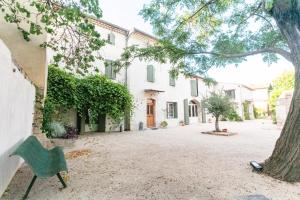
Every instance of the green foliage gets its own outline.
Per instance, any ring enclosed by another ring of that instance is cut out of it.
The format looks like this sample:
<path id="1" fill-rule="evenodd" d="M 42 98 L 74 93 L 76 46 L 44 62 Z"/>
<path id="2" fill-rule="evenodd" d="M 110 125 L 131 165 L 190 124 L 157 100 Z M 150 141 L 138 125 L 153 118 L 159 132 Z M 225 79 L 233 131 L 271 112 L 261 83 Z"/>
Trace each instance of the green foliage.
<path id="1" fill-rule="evenodd" d="M 160 124 L 161 129 L 162 128 L 166 128 L 168 125 L 167 121 L 162 121 Z"/>
<path id="2" fill-rule="evenodd" d="M 232 109 L 228 114 L 226 119 L 228 119 L 230 121 L 243 121 L 243 120 L 238 114 L 235 110 L 236 109 Z"/>
<path id="3" fill-rule="evenodd" d="M 254 107 L 254 115 L 255 119 L 260 119 L 266 117 L 266 114 L 264 110 L 260 108 Z"/>
<path id="4" fill-rule="evenodd" d="M 15 24 L 25 40 L 29 42 L 34 37 L 47 34 L 47 40 L 40 44 L 41 47 L 50 49 L 55 53 L 51 62 L 57 66 L 63 65 L 71 71 L 82 74 L 87 72 L 89 68 L 96 70 L 93 64 L 95 60 L 100 60 L 102 59 L 99 53 L 100 48 L 105 45 L 105 40 L 101 38 L 92 22 L 92 17 L 100 18 L 102 16 L 102 12 L 99 6 L 98 0 L 77 0 L 73 1 L 65 0 L 28 0 L 28 2 L 22 4 L 17 0 L 12 1 L 0 0 L 0 10 L 4 15 L 4 19 L 9 23 Z M 91 15 L 91 18 L 86 17 Z"/>
<path id="5" fill-rule="evenodd" d="M 217 85 L 217 81 L 214 79 L 209 77 L 205 77 L 204 76 L 203 81 L 205 84 L 205 85 L 209 87 Z"/>
<path id="6" fill-rule="evenodd" d="M 274 0 L 265 0 L 265 9 L 269 11 L 270 11 L 273 7 Z"/>
<path id="7" fill-rule="evenodd" d="M 283 92 L 287 90 L 292 90 L 294 87 L 295 80 L 295 76 L 294 71 L 289 71 L 285 72 L 275 79 L 272 83 L 272 88 L 270 92 L 270 96 L 269 101 L 270 109 L 273 113 L 274 110 L 275 112 L 276 102 L 278 98 L 282 93 Z"/>
<path id="8" fill-rule="evenodd" d="M 250 120 L 250 116 L 249 109 L 250 103 L 248 101 L 244 101 L 246 102 L 243 102 L 243 107 L 244 119 L 246 120 Z"/>
<path id="9" fill-rule="evenodd" d="M 212 92 L 209 97 L 204 100 L 204 105 L 207 109 L 210 114 L 217 118 L 221 116 L 225 118 L 231 113 L 234 108 L 233 109 L 233 104 L 228 96 L 224 94 L 221 92 Z"/>
<path id="10" fill-rule="evenodd" d="M 49 136 L 52 138 L 62 138 L 66 133 L 66 131 L 63 125 L 64 124 L 62 124 L 58 122 L 51 122 L 49 125 Z"/>
<path id="11" fill-rule="evenodd" d="M 274 6 L 274 1 L 266 1 L 261 0 L 248 2 L 241 0 L 224 0 L 220 1 L 206 0 L 197 1 L 191 0 L 152 0 L 149 4 L 145 5 L 139 14 L 153 26 L 154 32 L 158 39 L 157 43 L 153 46 L 145 48 L 139 48 L 135 46 L 128 47 L 120 60 L 115 62 L 116 65 L 127 66 L 134 58 L 138 57 L 145 60 L 153 59 L 163 63 L 170 62 L 178 72 L 189 75 L 192 74 L 206 74 L 211 67 L 221 67 L 231 64 L 238 64 L 246 60 L 247 56 L 261 54 L 264 61 L 269 64 L 277 61 L 279 54 L 290 60 L 290 52 L 286 40 L 283 36 L 272 15 L 265 10 L 264 1 L 268 9 Z M 255 23 L 255 30 L 252 29 Z"/>
<path id="12" fill-rule="evenodd" d="M 93 123 L 97 120 L 99 115 L 107 115 L 117 121 L 124 117 L 124 110 L 126 109 L 131 111 L 133 105 L 132 101 L 132 97 L 126 87 L 117 83 L 115 83 L 103 76 L 95 75 L 84 77 L 78 77 L 64 71 L 56 67 L 50 66 L 49 68 L 48 83 L 48 88 L 47 95 L 43 111 L 43 131 L 47 133 L 49 132 L 50 128 L 49 126 L 53 118 L 61 109 L 65 110 L 73 108 L 77 110 L 82 115 L 89 111 L 90 119 Z"/>

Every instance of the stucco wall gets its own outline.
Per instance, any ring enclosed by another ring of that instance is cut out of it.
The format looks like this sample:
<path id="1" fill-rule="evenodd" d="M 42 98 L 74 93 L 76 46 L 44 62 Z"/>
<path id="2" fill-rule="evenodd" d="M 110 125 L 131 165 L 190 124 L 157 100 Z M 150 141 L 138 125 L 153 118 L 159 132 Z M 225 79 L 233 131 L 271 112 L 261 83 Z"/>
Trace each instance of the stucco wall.
<path id="1" fill-rule="evenodd" d="M 43 90 L 46 88 L 47 72 L 46 54 L 46 50 L 39 46 L 48 39 L 46 34 L 31 37 L 31 41 L 29 42 L 25 41 L 21 33 L 17 28 L 16 24 L 11 23 L 7 23 L 4 19 L 4 13 L 0 11 L 0 39 L 3 41 L 10 51 L 14 59 L 18 60 L 18 63 L 26 73 L 30 79 L 38 87 Z M 24 6 L 33 12 L 37 12 L 31 9 L 33 8 L 27 5 L 31 2 L 27 0 L 18 0 L 22 6 Z M 22 22 L 21 27 L 28 29 L 28 24 Z M 31 20 L 36 21 L 35 15 L 31 15 Z M 38 24 L 42 26 L 42 24 Z"/>
<path id="2" fill-rule="evenodd" d="M 279 126 L 283 126 L 286 120 L 287 115 L 289 111 L 290 106 L 293 94 L 293 91 L 286 91 L 281 94 L 276 103 L 276 117 L 277 125 Z"/>
<path id="3" fill-rule="evenodd" d="M 0 196 L 2 195 L 6 188 L 22 161 L 17 157 L 8 157 L 13 151 L 27 136 L 31 135 L 33 118 L 35 95 L 35 88 L 31 82 L 24 78 L 24 76 L 13 63 L 10 52 L 4 43 L 0 39 L 0 111 L 1 115 L 0 120 Z"/>
<path id="4" fill-rule="evenodd" d="M 195 100 L 200 103 L 206 92 L 206 89 L 202 80 L 198 78 L 198 85 L 199 93 L 198 97 L 191 97 L 191 86 L 190 82 L 191 78 L 187 78 L 183 75 L 179 75 L 175 87 L 169 85 L 169 71 L 171 68 L 171 64 L 163 64 L 153 61 L 143 61 L 136 59 L 131 64 L 128 70 L 128 86 L 131 93 L 134 97 L 134 102 L 135 106 L 131 120 L 131 128 L 136 131 L 139 127 L 139 123 L 142 122 L 145 129 L 147 125 L 147 116 L 146 111 L 148 98 L 154 99 L 156 103 L 155 107 L 155 120 L 157 128 L 162 121 L 167 121 L 169 127 L 178 126 L 180 121 L 184 121 L 184 105 L 183 103 L 184 99 L 188 99 L 188 101 Z M 178 114 L 178 118 L 172 119 L 167 118 L 166 110 L 167 102 L 177 102 Z M 129 39 L 128 45 L 135 45 L 144 46 L 148 43 L 150 39 L 144 38 L 139 35 L 132 34 Z M 155 79 L 153 83 L 147 81 L 147 65 L 154 65 Z M 199 117 L 194 118 L 190 118 L 190 124 L 201 122 L 201 113 L 198 113 Z M 163 92 L 145 92 L 145 89 L 151 89 Z"/>

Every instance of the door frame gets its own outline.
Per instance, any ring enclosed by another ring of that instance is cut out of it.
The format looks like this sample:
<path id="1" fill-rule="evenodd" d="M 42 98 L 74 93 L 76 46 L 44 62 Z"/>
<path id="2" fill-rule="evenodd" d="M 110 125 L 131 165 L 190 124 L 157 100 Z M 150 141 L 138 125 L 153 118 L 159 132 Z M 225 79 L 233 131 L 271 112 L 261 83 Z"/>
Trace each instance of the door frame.
<path id="1" fill-rule="evenodd" d="M 156 126 L 156 100 L 151 98 L 147 98 L 146 113 L 146 124 L 147 128 L 152 128 Z M 151 105 L 153 106 L 153 124 L 150 126 L 148 122 L 148 107 L 150 103 L 148 102 L 151 101 Z"/>

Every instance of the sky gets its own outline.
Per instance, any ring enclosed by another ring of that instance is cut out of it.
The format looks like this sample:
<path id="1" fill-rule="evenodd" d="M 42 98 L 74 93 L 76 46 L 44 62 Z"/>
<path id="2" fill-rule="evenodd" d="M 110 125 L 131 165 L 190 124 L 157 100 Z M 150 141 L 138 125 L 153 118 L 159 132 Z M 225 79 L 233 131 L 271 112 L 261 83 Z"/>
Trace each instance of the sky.
<path id="1" fill-rule="evenodd" d="M 209 76 L 215 79 L 220 82 L 236 83 L 247 84 L 252 84 L 257 85 L 268 84 L 282 73 L 289 70 L 293 70 L 292 64 L 283 58 L 277 63 L 270 66 L 262 61 L 261 56 L 256 56 L 248 57 L 246 62 L 242 63 L 237 67 L 233 65 L 231 66 L 226 66 L 226 68 L 212 69 L 208 72 Z M 107 21 L 130 30 L 134 27 L 139 29 L 145 32 L 152 34 L 152 28 L 150 24 L 144 21 L 142 17 L 137 13 L 142 9 L 144 4 L 150 3 L 150 0 L 99 0 L 100 6 L 103 12 L 103 19 Z"/>

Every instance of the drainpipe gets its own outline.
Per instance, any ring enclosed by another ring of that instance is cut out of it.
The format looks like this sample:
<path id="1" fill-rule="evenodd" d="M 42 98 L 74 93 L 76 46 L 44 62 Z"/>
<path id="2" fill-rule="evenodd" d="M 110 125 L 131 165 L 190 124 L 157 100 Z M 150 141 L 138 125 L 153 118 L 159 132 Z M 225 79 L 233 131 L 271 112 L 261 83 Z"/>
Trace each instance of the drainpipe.
<path id="1" fill-rule="evenodd" d="M 126 109 L 125 110 L 124 126 L 124 130 L 126 131 L 130 131 L 131 127 L 130 126 L 130 110 Z M 124 84 L 127 89 L 129 90 L 128 85 L 128 66 L 126 66 L 125 69 L 125 80 Z M 128 46 L 128 42 L 130 35 L 129 31 L 126 36 L 125 47 L 126 49 Z"/>

